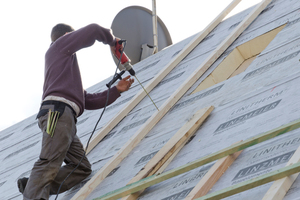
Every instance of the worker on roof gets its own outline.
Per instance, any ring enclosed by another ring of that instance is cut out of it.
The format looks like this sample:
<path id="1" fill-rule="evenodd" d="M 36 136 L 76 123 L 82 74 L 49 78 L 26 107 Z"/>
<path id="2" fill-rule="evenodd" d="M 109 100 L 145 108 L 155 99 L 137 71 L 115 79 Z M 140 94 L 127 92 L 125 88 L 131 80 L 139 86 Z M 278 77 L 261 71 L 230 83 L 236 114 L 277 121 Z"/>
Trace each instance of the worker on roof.
<path id="1" fill-rule="evenodd" d="M 44 83 L 41 107 L 37 117 L 39 126 L 43 133 L 42 140 L 42 146 L 39 158 L 35 163 L 33 167 L 29 178 L 24 177 L 18 180 L 18 184 L 19 190 L 23 195 L 24 200 L 49 199 L 49 195 L 60 193 L 68 190 L 86 178 L 91 174 L 91 165 L 87 158 L 82 144 L 76 133 L 76 126 L 77 118 L 83 113 L 84 109 L 91 110 L 103 108 L 106 103 L 108 91 L 91 94 L 83 89 L 80 72 L 76 56 L 76 52 L 81 49 L 93 45 L 95 41 L 110 45 L 112 52 L 115 53 L 115 43 L 120 40 L 114 36 L 111 31 L 96 24 L 91 24 L 75 31 L 71 26 L 64 24 L 58 24 L 52 28 L 51 37 L 52 43 L 45 55 L 45 62 Z M 108 105 L 112 103 L 119 97 L 121 92 L 127 91 L 130 87 L 134 80 L 129 76 L 119 81 L 116 86 L 112 87 L 109 92 Z M 66 181 L 65 179 L 70 174 Z M 78 166 L 75 171 L 71 173 Z M 64 166 L 61 165 L 65 162 Z"/>

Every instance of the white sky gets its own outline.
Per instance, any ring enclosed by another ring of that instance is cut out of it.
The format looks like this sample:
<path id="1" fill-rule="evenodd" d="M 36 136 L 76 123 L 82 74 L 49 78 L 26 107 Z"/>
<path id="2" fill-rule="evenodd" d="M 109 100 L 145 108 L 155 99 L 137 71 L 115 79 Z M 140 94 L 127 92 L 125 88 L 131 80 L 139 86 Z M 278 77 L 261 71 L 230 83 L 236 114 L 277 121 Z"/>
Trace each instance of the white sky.
<path id="1" fill-rule="evenodd" d="M 0 33 L 1 43 L 1 51 L 0 56 L 1 69 L 0 78 L 1 96 L 0 131 L 37 113 L 39 108 L 42 94 L 44 67 L 44 55 L 50 44 L 50 32 L 53 26 L 59 23 L 66 23 L 78 29 L 91 23 L 97 23 L 103 27 L 110 28 L 113 20 L 117 13 L 126 7 L 136 5 L 144 7 L 152 10 L 152 0 L 81 0 L 53 0 L 49 1 L 33 0 L 23 0 L 9 1 L 0 2 L 0 15 L 1 29 Z M 232 0 L 186 0 L 182 1 L 162 0 L 156 0 L 157 10 L 157 14 L 162 20 L 168 29 L 174 44 L 179 42 L 203 30 Z M 87 88 L 112 75 L 115 69 L 115 65 L 111 56 L 109 48 L 101 43 L 96 43 L 91 47 L 77 52 L 84 88 Z M 262 0 L 243 0 L 229 15 L 235 14 L 260 2 Z"/>

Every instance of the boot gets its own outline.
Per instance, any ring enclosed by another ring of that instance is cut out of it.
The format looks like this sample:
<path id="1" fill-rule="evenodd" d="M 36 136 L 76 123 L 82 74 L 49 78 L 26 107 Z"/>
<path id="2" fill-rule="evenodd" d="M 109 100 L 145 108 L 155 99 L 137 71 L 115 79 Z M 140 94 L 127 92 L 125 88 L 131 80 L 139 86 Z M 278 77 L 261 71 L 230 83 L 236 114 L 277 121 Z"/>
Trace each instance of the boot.
<path id="1" fill-rule="evenodd" d="M 22 177 L 24 178 L 18 179 L 17 183 L 20 193 L 22 193 L 22 195 L 24 191 L 27 183 L 28 182 L 28 178 L 26 177 Z"/>

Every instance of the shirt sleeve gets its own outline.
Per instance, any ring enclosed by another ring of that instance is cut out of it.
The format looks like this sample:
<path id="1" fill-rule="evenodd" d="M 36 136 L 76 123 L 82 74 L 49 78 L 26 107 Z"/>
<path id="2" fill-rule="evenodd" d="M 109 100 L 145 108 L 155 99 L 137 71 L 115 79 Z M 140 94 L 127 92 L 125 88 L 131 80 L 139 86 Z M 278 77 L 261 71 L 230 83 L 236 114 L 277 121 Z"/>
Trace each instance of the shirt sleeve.
<path id="1" fill-rule="evenodd" d="M 71 55 L 81 49 L 84 48 L 91 46 L 97 41 L 112 46 L 115 44 L 115 37 L 112 33 L 112 29 L 107 29 L 97 24 L 91 24 L 72 32 L 68 33 L 60 38 L 55 42 L 57 46 L 58 45 L 61 52 L 68 55 Z"/>
<path id="2" fill-rule="evenodd" d="M 85 109 L 89 110 L 93 110 L 103 108 L 105 105 L 107 99 L 108 91 L 107 89 L 106 91 L 99 93 L 93 93 L 93 94 L 85 92 L 84 90 L 85 98 Z M 109 97 L 108 101 L 107 106 L 114 102 L 117 98 L 121 96 L 120 93 L 115 86 L 111 88 L 109 92 Z"/>

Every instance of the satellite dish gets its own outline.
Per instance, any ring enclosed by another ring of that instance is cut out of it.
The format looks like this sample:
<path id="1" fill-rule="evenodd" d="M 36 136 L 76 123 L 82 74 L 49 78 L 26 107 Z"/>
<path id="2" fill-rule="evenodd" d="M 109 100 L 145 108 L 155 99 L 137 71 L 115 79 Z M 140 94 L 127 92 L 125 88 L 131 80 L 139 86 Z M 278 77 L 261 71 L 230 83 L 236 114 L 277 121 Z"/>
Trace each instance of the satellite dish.
<path id="1" fill-rule="evenodd" d="M 125 51 L 127 55 L 130 59 L 132 64 L 139 62 L 143 58 L 145 58 L 145 50 L 148 51 L 154 46 L 153 32 L 152 17 L 152 11 L 146 8 L 138 6 L 132 6 L 125 8 L 118 13 L 114 19 L 111 28 L 113 31 L 113 33 L 116 37 L 127 40 Z M 158 51 L 172 44 L 172 41 L 169 33 L 166 27 L 162 21 L 158 16 L 157 18 Z M 117 59 L 113 56 L 115 62 L 117 65 Z M 144 55 L 142 55 L 143 49 L 144 51 Z"/>

